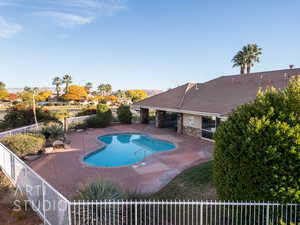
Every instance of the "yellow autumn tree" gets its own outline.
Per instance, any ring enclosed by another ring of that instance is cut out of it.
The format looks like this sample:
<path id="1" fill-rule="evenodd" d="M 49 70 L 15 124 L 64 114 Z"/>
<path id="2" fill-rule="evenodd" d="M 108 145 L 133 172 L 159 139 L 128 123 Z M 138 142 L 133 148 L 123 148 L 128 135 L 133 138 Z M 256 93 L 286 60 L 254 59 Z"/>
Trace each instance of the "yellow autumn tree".
<path id="1" fill-rule="evenodd" d="M 68 87 L 68 89 L 67 93 L 63 95 L 63 97 L 65 100 L 72 101 L 79 101 L 84 100 L 86 99 L 88 95 L 85 88 L 77 85 L 72 85 Z"/>
<path id="2" fill-rule="evenodd" d="M 7 100 L 7 99 L 9 96 L 9 94 L 6 89 L 2 89 L 4 90 L 0 90 L 0 100 Z"/>
<path id="3" fill-rule="evenodd" d="M 40 91 L 36 97 L 36 101 L 44 101 L 48 100 L 48 98 L 52 96 L 52 91 L 48 90 L 43 90 L 45 91 Z"/>
<path id="4" fill-rule="evenodd" d="M 133 102 L 137 102 L 142 100 L 148 97 L 147 93 L 145 91 L 141 90 L 129 90 L 125 92 L 127 93 L 126 94 L 127 98 L 128 98 Z"/>

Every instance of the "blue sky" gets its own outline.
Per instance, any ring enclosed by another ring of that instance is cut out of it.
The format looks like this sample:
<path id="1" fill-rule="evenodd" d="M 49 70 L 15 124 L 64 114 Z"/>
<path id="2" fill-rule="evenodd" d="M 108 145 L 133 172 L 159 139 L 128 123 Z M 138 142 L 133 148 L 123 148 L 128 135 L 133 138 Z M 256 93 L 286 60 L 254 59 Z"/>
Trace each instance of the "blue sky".
<path id="1" fill-rule="evenodd" d="M 271 70 L 288 68 L 289 63 L 300 67 L 300 32 L 299 28 L 300 14 L 300 2 L 296 0 L 255 0 L 251 1 L 229 0 L 224 1 L 180 0 L 0 0 L 0 55 L 1 59 L 0 74 L 0 80 L 6 82 L 9 87 L 38 86 L 51 86 L 52 77 L 69 73 L 74 77 L 75 82 L 81 84 L 90 81 L 97 85 L 101 83 L 111 83 L 114 89 L 131 89 L 135 88 L 154 89 L 168 89 L 187 82 L 203 82 L 224 74 L 235 74 L 239 72 L 237 68 L 232 68 L 231 58 L 244 45 L 248 43 L 256 43 L 263 48 L 261 63 L 255 66 L 253 71 Z"/>

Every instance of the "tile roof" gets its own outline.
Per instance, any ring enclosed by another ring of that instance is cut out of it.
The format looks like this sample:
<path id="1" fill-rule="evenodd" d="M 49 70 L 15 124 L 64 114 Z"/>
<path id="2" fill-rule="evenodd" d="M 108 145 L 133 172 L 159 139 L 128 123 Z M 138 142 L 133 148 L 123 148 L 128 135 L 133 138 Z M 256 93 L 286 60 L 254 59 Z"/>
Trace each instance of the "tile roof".
<path id="1" fill-rule="evenodd" d="M 222 115 L 226 115 L 239 105 L 250 101 L 254 100 L 259 89 L 260 88 L 264 89 L 271 86 L 280 89 L 284 89 L 288 82 L 289 78 L 296 75 L 300 75 L 300 68 L 292 69 L 253 73 L 245 75 L 236 75 L 222 76 L 204 83 L 188 83 L 183 85 L 151 97 L 134 104 L 135 106 L 144 107 L 163 108 L 210 113 L 217 113 Z"/>

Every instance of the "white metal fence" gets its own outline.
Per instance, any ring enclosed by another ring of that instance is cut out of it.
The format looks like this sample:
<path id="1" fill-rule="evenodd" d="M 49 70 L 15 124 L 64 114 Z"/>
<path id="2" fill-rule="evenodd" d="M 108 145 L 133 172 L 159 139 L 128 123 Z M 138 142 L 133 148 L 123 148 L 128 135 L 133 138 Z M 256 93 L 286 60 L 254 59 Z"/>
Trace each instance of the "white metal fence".
<path id="1" fill-rule="evenodd" d="M 3 132 L 0 133 L 0 139 L 6 136 L 7 136 L 19 133 L 26 133 L 36 131 L 39 127 L 40 125 L 41 127 L 42 123 L 37 124 L 39 125 L 35 124 L 31 125 L 22 127 L 16 129 L 10 130 Z"/>
<path id="2" fill-rule="evenodd" d="M 23 192 L 31 204 L 33 208 L 48 225 L 284 225 L 300 225 L 300 206 L 296 204 L 288 204 L 253 202 L 231 202 L 185 201 L 99 201 L 70 201 L 50 185 L 12 152 L 0 143 L 0 168 L 17 188 Z"/>
<path id="3" fill-rule="evenodd" d="M 71 225 L 69 215 L 70 215 L 69 210 L 70 205 L 69 201 L 61 194 L 49 184 L 27 165 L 13 153 L 8 149 L 0 143 L 0 167 L 6 175 L 17 188 L 17 191 L 21 191 L 25 196 L 28 202 L 32 207 L 40 216 L 44 220 L 45 224 L 52 225 Z"/>
<path id="4" fill-rule="evenodd" d="M 99 225 L 284 225 L 300 224 L 299 205 L 293 204 L 284 205 L 276 203 L 266 203 L 244 202 L 238 203 L 228 202 L 174 201 L 123 201 L 115 202 L 106 201 L 102 202 L 71 202 L 72 225 L 84 225 L 88 224 Z"/>

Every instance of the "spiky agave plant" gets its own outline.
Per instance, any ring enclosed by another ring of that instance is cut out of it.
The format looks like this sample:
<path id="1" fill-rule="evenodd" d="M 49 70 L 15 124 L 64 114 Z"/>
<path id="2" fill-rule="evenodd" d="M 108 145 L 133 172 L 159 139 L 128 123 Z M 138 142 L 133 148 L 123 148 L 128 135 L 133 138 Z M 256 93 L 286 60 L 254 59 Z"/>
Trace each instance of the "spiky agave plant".
<path id="1" fill-rule="evenodd" d="M 83 202 L 83 206 L 74 206 L 73 210 L 73 216 L 79 224 L 93 224 L 102 223 L 108 225 L 116 224 L 120 224 L 125 219 L 121 209 L 121 205 L 112 204 L 113 201 L 119 201 L 127 198 L 127 193 L 125 192 L 118 186 L 109 182 L 101 180 L 97 180 L 89 184 L 82 186 L 79 190 L 79 194 L 75 197 L 75 201 Z M 96 204 L 88 205 L 84 205 L 85 201 L 93 202 Z M 103 202 L 100 205 L 99 202 Z"/>

